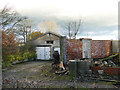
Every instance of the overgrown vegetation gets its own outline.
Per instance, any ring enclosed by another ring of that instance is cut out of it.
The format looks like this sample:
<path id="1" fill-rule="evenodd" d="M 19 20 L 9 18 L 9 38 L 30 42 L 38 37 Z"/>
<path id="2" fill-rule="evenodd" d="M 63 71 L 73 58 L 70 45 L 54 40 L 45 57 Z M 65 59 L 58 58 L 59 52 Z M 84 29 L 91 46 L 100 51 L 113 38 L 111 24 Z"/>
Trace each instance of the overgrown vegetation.
<path id="1" fill-rule="evenodd" d="M 39 31 L 35 32 L 32 32 L 32 33 L 28 35 L 27 39 L 29 40 L 34 39 L 39 36 L 43 34 L 44 33 L 42 33 Z"/>
<path id="2" fill-rule="evenodd" d="M 31 59 L 36 57 L 36 53 L 33 51 L 28 51 L 28 49 L 24 50 L 26 51 L 20 52 L 18 53 L 20 54 L 12 54 L 6 55 L 6 58 L 3 58 L 2 65 L 3 68 L 7 67 L 12 66 L 12 63 L 16 61 L 18 62 L 22 62 L 26 59 L 31 60 Z"/>
<path id="3" fill-rule="evenodd" d="M 3 34 L 0 37 L 1 39 L 2 37 L 2 43 L 0 40 L 0 46 L 2 46 L 2 66 L 3 68 L 7 67 L 12 66 L 12 63 L 16 61 L 21 62 L 26 59 L 31 60 L 29 59 L 34 58 L 36 57 L 36 53 L 34 48 L 33 47 L 29 45 L 29 47 L 26 43 L 27 39 L 26 37 L 31 33 L 32 24 L 31 20 L 30 20 L 26 17 L 22 16 L 18 13 L 16 11 L 12 10 L 6 6 L 1 10 L 0 11 L 0 34 Z M 22 41 L 19 41 L 18 36 L 20 37 L 21 35 L 24 39 L 24 45 L 22 45 L 18 44 Z"/>
<path id="4" fill-rule="evenodd" d="M 7 34 L 2 31 L 2 64 L 3 68 L 7 67 L 12 66 L 12 63 L 16 61 L 22 62 L 22 61 L 26 59 L 30 60 L 31 58 L 35 58 L 36 57 L 36 53 L 34 47 L 31 46 L 26 44 L 25 45 L 20 47 L 15 39 L 15 37 L 14 33 Z"/>

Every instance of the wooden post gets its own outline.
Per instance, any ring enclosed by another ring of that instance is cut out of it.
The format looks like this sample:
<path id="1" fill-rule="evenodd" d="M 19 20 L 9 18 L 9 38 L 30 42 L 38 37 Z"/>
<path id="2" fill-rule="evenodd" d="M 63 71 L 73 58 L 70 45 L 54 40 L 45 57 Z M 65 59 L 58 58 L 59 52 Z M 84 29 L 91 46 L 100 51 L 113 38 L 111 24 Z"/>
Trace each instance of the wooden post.
<path id="1" fill-rule="evenodd" d="M 63 63 L 65 66 L 67 62 L 66 61 L 66 37 L 60 37 L 60 60 L 64 62 Z"/>

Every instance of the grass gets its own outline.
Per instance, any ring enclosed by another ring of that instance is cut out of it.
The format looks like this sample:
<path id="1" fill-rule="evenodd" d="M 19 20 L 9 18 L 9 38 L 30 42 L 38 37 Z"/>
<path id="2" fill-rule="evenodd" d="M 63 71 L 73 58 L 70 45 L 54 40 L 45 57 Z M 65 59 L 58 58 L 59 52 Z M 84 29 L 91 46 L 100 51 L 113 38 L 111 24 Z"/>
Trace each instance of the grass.
<path id="1" fill-rule="evenodd" d="M 115 83 L 113 82 L 107 82 L 99 81 L 98 83 L 102 85 L 111 85 Z"/>
<path id="2" fill-rule="evenodd" d="M 13 67 L 15 65 L 13 65 L 9 62 L 2 62 L 2 69 Z"/>
<path id="3" fill-rule="evenodd" d="M 38 77 L 34 76 L 29 76 L 28 79 L 36 79 Z"/>

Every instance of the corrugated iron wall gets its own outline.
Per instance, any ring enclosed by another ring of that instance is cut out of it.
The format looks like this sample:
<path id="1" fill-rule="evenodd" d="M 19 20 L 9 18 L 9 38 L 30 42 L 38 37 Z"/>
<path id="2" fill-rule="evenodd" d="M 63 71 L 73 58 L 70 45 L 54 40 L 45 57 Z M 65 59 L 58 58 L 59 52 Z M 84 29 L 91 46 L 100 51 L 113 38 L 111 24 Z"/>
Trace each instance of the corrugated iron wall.
<path id="1" fill-rule="evenodd" d="M 91 40 L 91 58 L 103 58 L 109 56 L 111 53 L 111 41 L 109 40 Z M 76 40 L 68 40 L 67 38 L 66 42 L 67 48 L 66 47 L 67 51 L 67 60 L 80 59 L 82 59 L 82 41 L 78 39 Z"/>

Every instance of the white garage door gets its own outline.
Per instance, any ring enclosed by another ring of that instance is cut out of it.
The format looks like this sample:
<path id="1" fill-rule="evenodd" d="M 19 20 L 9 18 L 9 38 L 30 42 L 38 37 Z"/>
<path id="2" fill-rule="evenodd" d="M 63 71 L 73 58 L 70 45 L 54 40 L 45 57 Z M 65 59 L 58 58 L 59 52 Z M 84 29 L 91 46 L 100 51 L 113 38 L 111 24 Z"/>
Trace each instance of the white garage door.
<path id="1" fill-rule="evenodd" d="M 37 57 L 37 59 L 48 60 L 50 59 L 50 47 L 36 47 Z"/>

